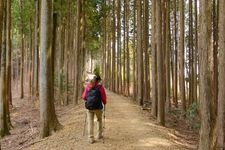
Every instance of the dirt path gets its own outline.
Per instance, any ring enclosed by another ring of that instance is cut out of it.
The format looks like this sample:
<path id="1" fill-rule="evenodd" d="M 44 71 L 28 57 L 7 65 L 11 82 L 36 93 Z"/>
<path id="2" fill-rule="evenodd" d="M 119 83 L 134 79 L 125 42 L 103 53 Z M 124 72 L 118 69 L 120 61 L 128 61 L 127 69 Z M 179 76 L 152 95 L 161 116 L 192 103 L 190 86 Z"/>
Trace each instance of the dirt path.
<path id="1" fill-rule="evenodd" d="M 101 141 L 98 141 L 92 145 L 87 143 L 87 137 L 82 135 L 85 115 L 83 107 L 79 106 L 75 108 L 67 109 L 69 110 L 60 116 L 59 115 L 60 121 L 64 126 L 64 129 L 47 138 L 40 142 L 39 141 L 26 149 L 45 150 L 109 150 L 151 150 L 155 149 L 160 150 L 166 149 L 165 150 L 187 149 L 183 146 L 175 143 L 170 136 L 171 130 L 156 125 L 155 122 L 148 118 L 148 113 L 142 111 L 140 107 L 130 101 L 126 98 L 107 91 L 108 95 L 108 103 L 106 113 L 106 128 L 104 132 L 105 138 L 105 142 Z"/>

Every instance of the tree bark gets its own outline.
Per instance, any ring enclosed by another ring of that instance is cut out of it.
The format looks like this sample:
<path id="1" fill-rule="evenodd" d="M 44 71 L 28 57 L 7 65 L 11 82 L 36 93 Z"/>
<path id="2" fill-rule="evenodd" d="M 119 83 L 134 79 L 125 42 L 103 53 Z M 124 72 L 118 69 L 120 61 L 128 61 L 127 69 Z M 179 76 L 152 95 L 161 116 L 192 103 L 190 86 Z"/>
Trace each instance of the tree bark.
<path id="1" fill-rule="evenodd" d="M 137 67 L 136 62 L 137 62 L 136 59 L 137 59 L 136 54 L 137 49 L 136 46 L 137 45 L 136 42 L 136 31 L 137 27 L 136 26 L 136 1 L 134 1 L 133 12 L 133 96 L 134 100 L 136 99 L 137 91 L 137 86 L 136 81 L 137 83 L 136 77 L 137 79 L 137 74 L 136 67 L 137 69 L 136 65 Z"/>
<path id="2" fill-rule="evenodd" d="M 113 2 L 113 12 L 112 16 L 113 14 L 112 19 L 113 17 L 112 26 L 112 73 L 111 71 L 112 76 L 111 81 L 112 79 L 112 91 L 115 92 L 116 74 L 116 56 L 115 58 L 116 54 L 116 9 L 115 11 L 116 5 L 116 0 L 112 0 Z"/>
<path id="3" fill-rule="evenodd" d="M 65 43 L 65 21 L 64 17 L 61 17 L 61 22 L 60 35 L 61 33 L 60 39 L 61 37 L 60 42 L 60 52 L 59 56 L 60 54 L 59 70 L 59 94 L 61 95 L 60 98 L 60 102 L 62 106 L 64 102 L 64 94 L 63 85 L 64 79 L 63 81 L 64 77 L 64 61 L 65 57 L 64 59 Z M 76 63 L 75 64 L 76 66 Z"/>
<path id="4" fill-rule="evenodd" d="M 2 47 L 3 33 L 2 35 L 3 31 L 3 23 L 0 23 L 0 55 L 1 55 Z M 0 20 L 3 20 L 4 6 L 4 0 L 0 0 Z M 1 56 L 0 57 L 0 64 L 1 62 Z M 0 70 L 1 72 L 1 68 L 0 66 Z"/>
<path id="5" fill-rule="evenodd" d="M 153 0 L 152 3 L 152 107 L 151 114 L 156 117 L 157 115 L 157 105 L 158 101 L 157 96 L 157 49 L 156 32 L 156 15 L 155 17 L 156 13 L 156 0 Z"/>
<path id="6" fill-rule="evenodd" d="M 166 64 L 165 62 L 166 68 L 166 111 L 168 112 L 171 108 L 170 92 L 171 88 L 170 72 L 171 68 L 170 70 L 170 64 L 171 58 L 170 60 L 171 46 L 171 36 L 170 32 L 171 34 L 170 21 L 170 0 L 167 0 L 166 3 L 166 51 L 165 58 L 166 56 L 165 60 Z"/>
<path id="7" fill-rule="evenodd" d="M 178 107 L 177 91 L 177 0 L 174 0 L 174 61 L 173 66 L 174 64 L 173 76 L 174 74 L 173 83 L 173 100 L 176 108 L 177 107 Z"/>
<path id="8" fill-rule="evenodd" d="M 144 0 L 144 19 L 143 23 L 144 21 L 143 34 L 144 34 L 143 37 L 144 37 L 143 42 L 143 47 L 145 55 L 143 56 L 145 56 L 144 61 L 145 59 L 145 101 L 148 102 L 150 101 L 150 74 L 149 69 L 150 71 L 149 64 L 149 2 L 148 0 Z"/>
<path id="9" fill-rule="evenodd" d="M 225 1 L 219 1 L 218 5 L 219 5 L 219 43 L 218 41 L 219 47 L 219 64 L 218 68 L 219 72 L 218 81 L 219 88 L 218 95 L 218 110 L 217 127 L 218 131 L 217 132 L 218 136 L 217 141 L 217 149 L 219 150 L 223 150 L 225 146 L 224 143 L 224 122 L 225 104 L 225 99 L 224 101 L 225 93 L 225 87 L 224 83 L 225 79 L 225 41 L 225 16 L 222 14 L 225 14 Z"/>
<path id="10" fill-rule="evenodd" d="M 55 113 L 55 109 L 53 99 L 52 99 L 54 95 L 53 90 L 53 77 L 52 66 L 53 68 L 52 59 L 52 55 L 53 51 L 52 48 L 52 30 L 53 22 L 52 1 L 50 0 L 42 0 L 41 3 L 41 20 L 40 41 L 40 82 L 39 86 L 40 100 L 40 109 L 41 131 L 41 137 L 43 138 L 48 136 L 52 134 L 52 132 L 58 130 L 61 126 L 59 123 Z"/>
<path id="11" fill-rule="evenodd" d="M 195 0 L 195 32 L 194 30 L 195 38 L 195 45 L 193 62 L 194 63 L 193 66 L 193 77 L 194 75 L 193 80 L 193 99 L 197 102 L 198 102 L 197 91 L 198 90 L 197 86 L 198 88 L 197 84 L 198 86 L 197 81 L 197 72 L 198 64 L 197 60 L 198 56 L 198 9 L 197 0 Z"/>
<path id="12" fill-rule="evenodd" d="M 76 68 L 75 72 L 75 76 L 74 79 L 75 77 L 74 93 L 74 104 L 77 104 L 78 102 L 78 93 L 79 89 L 77 88 L 79 88 L 78 84 L 79 84 L 78 78 L 79 74 L 79 58 L 78 60 L 81 44 L 80 45 L 81 41 L 81 37 L 80 39 L 81 33 L 80 29 L 81 27 L 81 17 L 82 5 L 80 0 L 77 0 L 77 20 L 76 27 L 77 25 L 76 30 L 76 45 L 75 60 L 76 58 L 75 63 L 75 68 Z"/>
<path id="13" fill-rule="evenodd" d="M 121 84 L 122 80 L 120 79 L 122 79 L 121 72 L 121 0 L 117 0 L 117 5 L 118 3 L 117 10 L 117 92 L 120 93 L 121 91 Z"/>
<path id="14" fill-rule="evenodd" d="M 24 97 L 24 49 L 25 51 L 24 46 L 25 46 L 24 43 L 25 45 L 24 41 L 25 43 L 24 39 L 25 41 L 24 37 L 25 39 L 24 30 L 24 22 L 23 18 L 24 20 L 23 11 L 24 11 L 23 8 L 24 10 L 23 5 L 23 0 L 21 0 L 20 3 L 20 7 L 21 11 L 20 9 L 21 13 L 20 11 L 21 15 L 20 13 L 21 17 L 20 15 L 21 19 L 21 59 L 20 74 L 20 98 L 23 99 Z"/>
<path id="15" fill-rule="evenodd" d="M 125 96 L 126 94 L 126 35 L 127 37 L 126 32 L 126 5 L 125 7 L 126 0 L 124 0 L 124 5 L 123 9 L 124 7 L 123 14 L 123 76 L 122 74 L 123 78 L 123 87 L 122 91 Z"/>
<path id="16" fill-rule="evenodd" d="M 218 57 L 217 59 L 218 51 L 218 19 L 219 15 L 218 8 L 219 5 L 217 0 L 213 0 L 213 26 L 212 24 L 213 30 L 213 44 L 212 42 L 213 46 L 213 67 L 212 72 L 213 70 L 212 76 L 213 80 L 212 84 L 213 92 L 213 101 L 215 102 L 213 102 L 215 114 L 217 113 L 217 109 L 218 93 Z"/>
<path id="17" fill-rule="evenodd" d="M 6 29 L 7 31 L 6 24 L 6 17 L 7 13 L 6 9 L 7 5 L 6 1 L 0 0 L 0 19 L 4 21 L 0 24 L 0 34 L 1 56 L 1 61 L 0 84 L 0 122 L 0 136 L 2 137 L 9 134 L 9 126 L 7 117 L 9 116 L 9 112 L 7 112 L 7 103 L 6 90 L 7 86 L 6 85 L 7 81 L 6 83 Z"/>
<path id="18" fill-rule="evenodd" d="M 210 150 L 211 143 L 210 140 L 210 134 L 212 130 L 210 119 L 211 119 L 210 107 L 210 103 L 212 95 L 211 90 L 211 86 L 209 66 L 209 56 L 208 58 L 211 49 L 210 49 L 211 29 L 211 19 L 210 14 L 211 16 L 210 5 L 210 1 L 206 0 L 200 0 L 200 18 L 199 39 L 199 52 L 200 62 L 199 60 L 200 66 L 200 104 L 201 124 L 200 135 L 199 150 Z"/>
<path id="19" fill-rule="evenodd" d="M 126 34 L 126 52 L 127 56 L 126 54 L 127 58 L 125 59 L 127 59 L 126 68 L 126 95 L 129 96 L 130 96 L 130 57 L 129 59 L 130 55 L 129 42 L 129 4 L 128 0 L 125 0 L 125 7 L 126 13 L 124 14 L 126 14 L 125 18 Z"/>
<path id="20" fill-rule="evenodd" d="M 7 0 L 7 5 L 6 9 L 7 7 L 6 16 L 6 26 L 5 30 L 6 34 L 6 97 L 7 117 L 7 121 L 10 126 L 12 126 L 11 124 L 9 109 L 9 105 L 11 104 L 12 106 L 12 101 L 11 84 L 11 0 Z"/>
<path id="21" fill-rule="evenodd" d="M 39 0 L 35 0 L 35 20 L 34 35 L 35 35 L 34 38 L 34 46 L 35 44 L 34 51 L 34 73 L 33 78 L 34 76 L 33 85 L 33 93 L 34 99 L 37 99 L 38 97 L 38 80 L 39 80 L 38 78 L 39 74 L 38 76 L 39 70 Z"/>
<path id="22" fill-rule="evenodd" d="M 52 71 L 52 75 L 53 73 L 52 78 L 52 83 L 53 81 L 52 86 L 53 86 L 52 91 L 53 95 L 52 99 L 54 103 L 55 101 L 54 95 L 55 93 L 54 87 L 55 85 L 55 60 L 56 44 L 56 37 L 57 39 L 56 35 L 57 36 L 56 32 L 57 28 L 57 14 L 55 11 L 53 14 L 53 23 L 52 38 L 52 59 L 51 57 L 52 63 L 52 69 L 51 67 Z"/>
<path id="23" fill-rule="evenodd" d="M 193 76 L 194 78 L 193 73 L 193 13 L 192 0 L 189 0 L 189 100 L 188 104 L 189 106 L 194 102 L 193 93 Z"/>
<path id="24" fill-rule="evenodd" d="M 138 0 L 140 1 L 137 1 L 137 73 L 138 71 L 137 78 L 138 85 L 137 98 L 140 106 L 141 105 L 142 107 L 143 103 L 143 58 L 142 41 L 142 10 L 141 8 L 142 4 L 142 0 Z"/>
<path id="25" fill-rule="evenodd" d="M 165 101 L 164 93 L 163 74 L 163 66 L 164 62 L 163 58 L 162 41 L 162 17 L 161 12 L 163 7 L 161 1 L 156 1 L 156 22 L 157 30 L 156 28 L 157 46 L 157 73 L 158 81 L 157 79 L 158 95 L 158 103 L 157 116 L 157 120 L 160 124 L 164 126 L 165 124 L 165 107 L 164 109 Z"/>
<path id="26" fill-rule="evenodd" d="M 33 87 L 32 82 L 33 77 L 32 79 L 33 72 L 32 74 L 33 70 L 33 33 L 32 24 L 32 20 L 30 17 L 29 32 L 30 30 L 29 36 L 29 40 L 30 38 L 29 43 L 29 54 L 28 63 L 28 67 L 29 73 L 28 71 L 29 81 L 29 97 L 32 97 L 32 92 L 33 94 L 32 89 L 32 85 Z"/>
<path id="27" fill-rule="evenodd" d="M 185 72 L 184 65 L 184 35 L 185 29 L 184 31 L 185 26 L 184 17 L 185 4 L 183 0 L 181 0 L 179 5 L 180 13 L 180 26 L 179 43 L 179 67 L 180 65 L 179 70 L 179 79 L 180 87 L 179 85 L 180 90 L 180 94 L 182 105 L 182 111 L 185 112 L 186 110 L 186 105 L 185 88 L 185 81 L 184 70 Z"/>

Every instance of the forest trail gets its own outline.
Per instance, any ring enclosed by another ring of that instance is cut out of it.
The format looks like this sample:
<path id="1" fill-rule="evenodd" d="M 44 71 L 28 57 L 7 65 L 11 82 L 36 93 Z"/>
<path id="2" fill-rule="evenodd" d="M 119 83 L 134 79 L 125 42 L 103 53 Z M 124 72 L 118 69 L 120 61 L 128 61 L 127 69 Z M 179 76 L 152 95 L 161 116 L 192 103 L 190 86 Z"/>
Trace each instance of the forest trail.
<path id="1" fill-rule="evenodd" d="M 27 148 L 29 150 L 38 150 L 36 149 L 45 150 L 104 150 L 151 150 L 155 149 L 160 150 L 168 149 L 166 150 L 187 149 L 183 146 L 175 143 L 170 136 L 171 130 L 157 125 L 150 119 L 146 119 L 149 113 L 141 110 L 140 106 L 138 106 L 132 102 L 126 97 L 120 96 L 111 92 L 107 91 L 108 100 L 108 104 L 106 108 L 106 127 L 104 131 L 105 140 L 96 141 L 93 145 L 87 143 L 87 136 L 82 135 L 84 125 L 85 111 L 83 108 L 82 104 L 74 108 L 72 108 L 60 116 L 59 115 L 60 122 L 64 125 L 63 129 L 51 136 L 44 139 L 40 142 L 38 142 Z"/>

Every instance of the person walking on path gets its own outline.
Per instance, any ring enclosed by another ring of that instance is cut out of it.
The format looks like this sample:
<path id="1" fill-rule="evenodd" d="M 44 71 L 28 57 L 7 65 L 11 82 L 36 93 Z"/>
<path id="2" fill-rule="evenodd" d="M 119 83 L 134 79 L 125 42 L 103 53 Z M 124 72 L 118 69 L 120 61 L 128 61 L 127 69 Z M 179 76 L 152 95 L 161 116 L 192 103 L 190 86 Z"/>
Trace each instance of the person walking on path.
<path id="1" fill-rule="evenodd" d="M 102 135 L 103 129 L 102 117 L 103 115 L 103 109 L 105 106 L 107 102 L 106 99 L 106 95 L 105 90 L 102 84 L 101 85 L 101 80 L 100 76 L 94 76 L 90 83 L 88 83 L 82 95 L 82 98 L 85 102 L 85 108 L 87 109 L 87 113 L 88 131 L 88 140 L 91 144 L 95 142 L 94 137 L 94 117 L 96 114 L 97 120 L 97 139 L 99 139 L 103 138 L 103 133 Z"/>

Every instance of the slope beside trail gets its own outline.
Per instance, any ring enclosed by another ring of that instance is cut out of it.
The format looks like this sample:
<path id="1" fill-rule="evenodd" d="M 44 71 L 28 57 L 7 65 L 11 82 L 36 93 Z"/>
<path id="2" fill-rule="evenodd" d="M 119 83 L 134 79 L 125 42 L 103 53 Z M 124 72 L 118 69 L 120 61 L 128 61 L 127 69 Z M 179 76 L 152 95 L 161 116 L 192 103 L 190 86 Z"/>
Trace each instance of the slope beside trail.
<path id="1" fill-rule="evenodd" d="M 85 111 L 82 105 L 70 109 L 60 116 L 59 117 L 60 122 L 64 125 L 64 128 L 51 136 L 35 143 L 26 149 L 30 150 L 155 150 L 178 150 L 187 149 L 187 146 L 179 144 L 173 140 L 172 134 L 172 130 L 157 125 L 156 122 L 151 119 L 149 113 L 142 111 L 140 107 L 135 104 L 126 97 L 120 96 L 111 92 L 107 91 L 108 100 L 108 104 L 106 110 L 106 126 L 104 132 L 105 140 L 100 140 L 93 144 L 88 144 L 87 139 L 87 134 L 83 137 L 83 129 L 84 125 Z"/>

